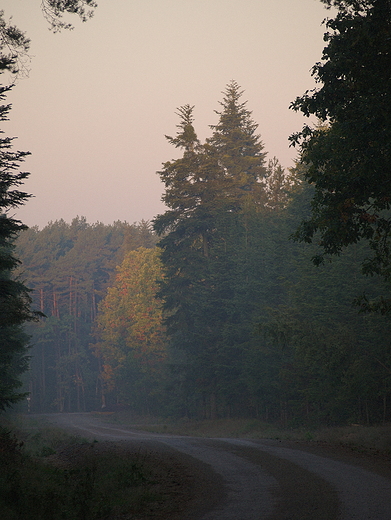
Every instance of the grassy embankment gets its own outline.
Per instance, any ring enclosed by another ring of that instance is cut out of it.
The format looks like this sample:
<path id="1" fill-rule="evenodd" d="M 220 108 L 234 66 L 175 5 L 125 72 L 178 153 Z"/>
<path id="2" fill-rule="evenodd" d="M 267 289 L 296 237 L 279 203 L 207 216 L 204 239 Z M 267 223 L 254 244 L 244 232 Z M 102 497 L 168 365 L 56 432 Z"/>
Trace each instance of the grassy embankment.
<path id="1" fill-rule="evenodd" d="M 70 435 L 59 429 L 15 417 L 10 421 L 2 417 L 0 429 L 0 508 L 2 520 L 98 520 L 110 518 L 135 518 L 140 513 L 140 518 L 144 518 L 143 513 L 152 507 L 154 503 L 165 499 L 153 491 L 154 485 L 153 476 L 145 456 L 140 453 L 128 454 L 102 451 L 97 449 L 98 443 L 89 443 L 81 438 Z M 60 457 L 64 452 L 68 457 Z"/>
<path id="2" fill-rule="evenodd" d="M 156 420 L 156 418 L 136 418 L 125 412 L 119 412 L 104 416 L 106 421 L 115 423 L 126 424 L 138 429 L 151 432 L 203 437 L 226 438 L 271 439 L 286 441 L 299 441 L 348 448 L 353 451 L 370 454 L 375 453 L 381 453 L 391 456 L 391 424 L 375 426 L 353 425 L 337 427 L 325 427 L 316 429 L 296 428 L 289 428 L 285 429 L 259 420 L 239 419 L 224 419 L 199 421 L 183 420 L 178 421 Z"/>

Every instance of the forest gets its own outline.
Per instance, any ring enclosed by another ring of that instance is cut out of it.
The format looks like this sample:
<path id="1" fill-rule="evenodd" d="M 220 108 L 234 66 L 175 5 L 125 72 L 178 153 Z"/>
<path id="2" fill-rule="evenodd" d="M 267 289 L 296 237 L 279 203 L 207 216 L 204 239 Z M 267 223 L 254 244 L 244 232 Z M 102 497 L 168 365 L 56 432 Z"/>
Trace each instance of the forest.
<path id="1" fill-rule="evenodd" d="M 183 153 L 179 159 L 165 162 L 159 174 L 165 185 L 166 212 L 147 223 L 88 224 L 84 218 L 76 217 L 70 224 L 60 221 L 23 231 L 17 241 L 17 254 L 22 261 L 22 275 L 33 292 L 33 307 L 47 316 L 28 327 L 32 338 L 30 369 L 26 378 L 31 412 L 57 411 L 62 412 L 127 408 L 136 414 L 194 418 L 253 417 L 287 426 L 382 422 L 391 420 L 391 374 L 390 329 L 388 315 L 364 312 L 365 303 L 387 294 L 387 283 L 379 276 L 366 277 L 361 271 L 369 246 L 364 242 L 349 245 L 343 254 L 316 266 L 310 260 L 320 252 L 318 243 L 306 244 L 293 239 L 299 224 L 310 215 L 313 188 L 303 181 L 307 166 L 301 161 L 286 172 L 276 158 L 266 160 L 266 152 L 239 85 L 233 81 L 226 86 L 217 124 L 204 144 L 197 139 L 193 118 L 193 107 L 187 105 L 178 109 L 177 135 L 166 139 Z"/>
<path id="2" fill-rule="evenodd" d="M 166 211 L 149 222 L 89 223 L 80 215 L 68 223 L 62 220 L 29 229 L 10 214 L 31 196 L 19 189 L 29 174 L 19 170 L 28 152 L 11 152 L 13 138 L 0 137 L 0 325 L 3 345 L 0 354 L 0 410 L 19 402 L 19 409 L 30 412 L 66 412 L 126 409 L 137 415 L 211 419 L 227 417 L 251 417 L 279 423 L 282 427 L 382 423 L 391 421 L 390 282 L 391 278 L 390 119 L 390 0 L 364 1 L 322 0 L 326 6 L 336 8 L 338 13 L 327 21 L 323 57 L 311 70 L 319 86 L 293 101 L 290 108 L 317 119 L 289 138 L 298 151 L 294 166 L 284 170 L 277 157 L 269 158 L 239 83 L 228 82 L 217 107 L 218 121 L 203 142 L 198 138 L 193 105 L 179 106 L 176 135 L 165 137 L 178 158 L 164 162 L 158 174 L 163 184 Z M 0 14 L 1 44 L 0 71 L 17 75 L 20 56 L 29 51 L 29 40 L 16 27 L 8 26 Z M 88 19 L 87 7 L 96 7 L 90 0 L 65 5 L 49 0 L 49 20 L 60 23 L 64 9 Z M 7 121 L 10 105 L 0 105 L 0 121 Z M 0 88 L 0 98 L 3 103 L 12 85 Z"/>
<path id="3" fill-rule="evenodd" d="M 28 380 L 29 406 L 31 411 L 78 411 L 98 408 L 97 399 L 103 395 L 99 388 L 99 360 L 94 356 L 90 346 L 93 340 L 93 333 L 100 302 L 114 278 L 116 266 L 120 264 L 127 252 L 141 247 L 152 248 L 156 242 L 146 221 L 135 225 L 119 222 L 108 225 L 87 223 L 84 217 L 76 217 L 69 225 L 63 221 L 50 222 L 42 231 L 33 227 L 22 232 L 17 241 L 17 253 L 22 260 L 21 275 L 32 290 L 33 306 L 46 316 L 30 326 L 27 332 L 32 335 L 32 347 Z"/>

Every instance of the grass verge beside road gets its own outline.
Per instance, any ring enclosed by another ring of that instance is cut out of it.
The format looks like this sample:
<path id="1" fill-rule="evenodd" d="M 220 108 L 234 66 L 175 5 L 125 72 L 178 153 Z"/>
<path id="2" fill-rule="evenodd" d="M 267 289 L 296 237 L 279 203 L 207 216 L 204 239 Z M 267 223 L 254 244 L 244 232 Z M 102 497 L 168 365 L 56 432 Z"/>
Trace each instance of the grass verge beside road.
<path id="1" fill-rule="evenodd" d="M 202 437 L 225 438 L 269 439 L 285 441 L 300 441 L 315 444 L 328 444 L 332 446 L 348 448 L 353 451 L 371 454 L 380 452 L 391 457 L 391 424 L 372 426 L 367 426 L 355 424 L 337 427 L 307 428 L 281 428 L 275 425 L 254 419 L 224 419 L 197 421 L 187 420 L 168 421 L 167 419 L 158 419 L 151 417 L 134 417 L 128 412 L 116 412 L 111 414 L 97 414 L 108 422 L 127 425 L 133 428 L 149 432 Z"/>
<path id="2" fill-rule="evenodd" d="M 181 468 L 176 468 L 164 460 L 157 462 L 155 454 L 143 452 L 139 449 L 108 442 L 90 442 L 34 420 L 15 418 L 11 422 L 3 419 L 0 431 L 0 509 L 2 520 L 61 520 L 148 519 L 175 518 L 176 503 L 170 495 L 175 484 L 182 476 Z"/>

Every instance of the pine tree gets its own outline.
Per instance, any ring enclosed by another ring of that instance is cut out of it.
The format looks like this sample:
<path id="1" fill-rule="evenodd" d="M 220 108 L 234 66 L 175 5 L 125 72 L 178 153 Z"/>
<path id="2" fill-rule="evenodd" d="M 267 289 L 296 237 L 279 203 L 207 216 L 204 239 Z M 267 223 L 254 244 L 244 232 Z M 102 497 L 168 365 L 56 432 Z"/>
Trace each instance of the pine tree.
<path id="1" fill-rule="evenodd" d="M 247 226 L 250 214 L 259 210 L 265 199 L 263 178 L 265 173 L 263 146 L 256 132 L 257 126 L 240 98 L 242 94 L 238 85 L 234 81 L 226 87 L 218 124 L 212 127 L 214 135 L 203 144 L 199 142 L 193 126 L 193 107 L 187 105 L 179 109 L 180 122 L 176 138 L 168 137 L 169 142 L 183 151 L 182 158 L 165 163 L 160 175 L 167 188 L 163 199 L 169 208 L 167 212 L 155 218 L 154 229 L 163 237 L 159 243 L 165 274 L 159 295 L 165 302 L 166 322 L 173 349 L 182 352 L 181 363 L 175 369 L 183 372 L 187 414 L 193 405 L 193 413 L 201 413 L 206 417 L 215 417 L 219 409 L 229 409 L 232 393 L 240 394 L 237 386 L 240 376 L 241 347 L 248 337 L 249 317 L 244 318 L 239 300 L 243 278 L 248 278 L 248 272 L 244 272 L 247 264 L 241 265 L 249 240 Z M 203 410 L 198 409 L 201 401 Z"/>
<path id="2" fill-rule="evenodd" d="M 15 391 L 20 385 L 19 377 L 27 368 L 27 350 L 28 338 L 23 332 L 21 327 L 24 322 L 36 319 L 37 315 L 31 311 L 29 291 L 25 285 L 12 275 L 19 264 L 19 260 L 14 256 L 14 241 L 20 231 L 26 227 L 20 221 L 8 216 L 7 212 L 21 205 L 29 198 L 28 194 L 18 189 L 29 174 L 17 171 L 28 153 L 18 151 L 12 152 L 12 138 L 0 137 L 0 144 L 0 410 L 22 399 L 24 395 Z M 0 121 L 6 121 L 10 109 L 10 105 L 0 105 Z M 0 86 L 0 101 L 4 101 L 6 93 L 12 88 Z"/>
<path id="3" fill-rule="evenodd" d="M 288 170 L 288 174 L 284 169 L 277 158 L 274 157 L 268 161 L 265 179 L 265 189 L 267 198 L 266 207 L 267 207 L 273 210 L 280 210 L 285 209 L 291 199 L 293 191 L 300 183 L 300 181 L 292 168 Z"/>

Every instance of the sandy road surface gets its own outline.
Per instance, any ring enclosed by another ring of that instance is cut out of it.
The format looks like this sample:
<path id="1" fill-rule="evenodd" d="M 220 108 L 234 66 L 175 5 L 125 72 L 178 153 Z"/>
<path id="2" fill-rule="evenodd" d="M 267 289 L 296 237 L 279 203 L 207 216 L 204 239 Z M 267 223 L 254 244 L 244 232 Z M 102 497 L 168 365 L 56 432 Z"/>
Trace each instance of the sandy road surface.
<path id="1" fill-rule="evenodd" d="M 193 464 L 198 480 L 198 498 L 190 504 L 187 512 L 182 515 L 183 520 L 362 520 L 391 520 L 391 469 L 388 475 L 386 467 L 383 476 L 358 465 L 360 461 L 347 461 L 331 454 L 324 456 L 322 450 L 309 452 L 304 448 L 287 447 L 287 443 L 266 440 L 258 441 L 235 439 L 206 439 L 147 433 L 134 430 L 130 427 L 106 424 L 100 421 L 98 417 L 87 414 L 52 414 L 44 417 L 62 427 L 74 430 L 86 437 L 108 441 L 127 441 L 160 454 L 176 453 L 191 470 Z"/>

